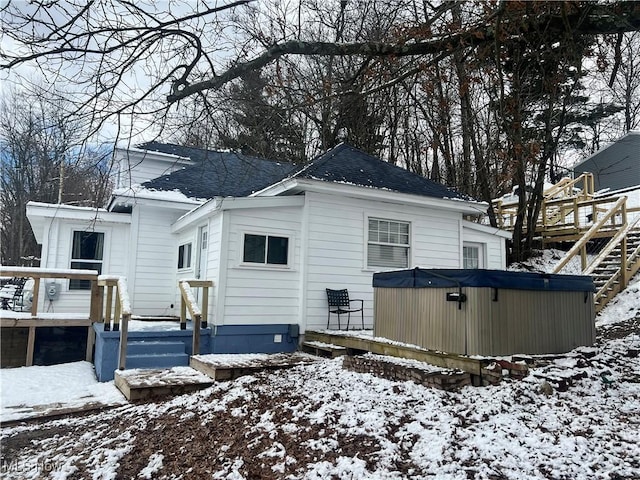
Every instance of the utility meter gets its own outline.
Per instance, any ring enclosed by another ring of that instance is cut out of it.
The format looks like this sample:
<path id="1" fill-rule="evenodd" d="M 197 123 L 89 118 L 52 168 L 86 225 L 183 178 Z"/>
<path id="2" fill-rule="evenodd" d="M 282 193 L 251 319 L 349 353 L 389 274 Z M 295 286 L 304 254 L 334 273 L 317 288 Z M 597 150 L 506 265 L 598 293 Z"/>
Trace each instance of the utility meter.
<path id="1" fill-rule="evenodd" d="M 57 300 L 57 299 L 59 295 L 59 284 L 54 282 L 48 282 L 46 285 L 46 293 L 47 297 L 50 301 Z"/>

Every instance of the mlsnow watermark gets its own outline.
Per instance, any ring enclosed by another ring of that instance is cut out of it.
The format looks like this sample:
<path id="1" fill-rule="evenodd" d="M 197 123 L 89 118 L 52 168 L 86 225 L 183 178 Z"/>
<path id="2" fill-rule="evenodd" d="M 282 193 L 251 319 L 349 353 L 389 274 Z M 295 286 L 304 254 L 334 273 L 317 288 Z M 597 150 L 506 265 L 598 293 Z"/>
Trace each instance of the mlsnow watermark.
<path id="1" fill-rule="evenodd" d="M 28 472 L 37 473 L 49 473 L 61 470 L 63 465 L 62 460 L 56 460 L 44 459 L 38 458 L 40 459 L 14 459 L 10 460 L 2 459 L 0 461 L 0 473 L 24 473 Z"/>

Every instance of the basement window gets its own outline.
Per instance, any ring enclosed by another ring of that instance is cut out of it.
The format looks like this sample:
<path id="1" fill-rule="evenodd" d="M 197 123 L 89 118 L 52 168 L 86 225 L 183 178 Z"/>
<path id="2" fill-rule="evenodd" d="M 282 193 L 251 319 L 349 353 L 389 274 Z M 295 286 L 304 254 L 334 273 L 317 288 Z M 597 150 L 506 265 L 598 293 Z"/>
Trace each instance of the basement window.
<path id="1" fill-rule="evenodd" d="M 285 237 L 268 235 L 244 234 L 243 251 L 243 263 L 250 264 L 271 265 L 284 266 L 288 265 L 289 243 L 289 238 Z"/>

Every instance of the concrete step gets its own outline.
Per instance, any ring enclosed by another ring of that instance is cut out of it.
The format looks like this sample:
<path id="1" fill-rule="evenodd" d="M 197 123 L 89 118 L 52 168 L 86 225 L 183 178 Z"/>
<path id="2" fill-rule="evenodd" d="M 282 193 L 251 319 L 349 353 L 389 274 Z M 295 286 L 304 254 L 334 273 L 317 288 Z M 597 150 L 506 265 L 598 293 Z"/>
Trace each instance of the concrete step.
<path id="1" fill-rule="evenodd" d="M 175 341 L 129 341 L 127 347 L 127 355 L 142 355 L 165 354 L 176 354 L 185 353 L 185 346 L 183 342 Z"/>
<path id="2" fill-rule="evenodd" d="M 127 369 L 169 368 L 189 365 L 189 356 L 185 353 L 174 353 L 170 354 L 151 354 L 127 355 L 126 366 Z"/>

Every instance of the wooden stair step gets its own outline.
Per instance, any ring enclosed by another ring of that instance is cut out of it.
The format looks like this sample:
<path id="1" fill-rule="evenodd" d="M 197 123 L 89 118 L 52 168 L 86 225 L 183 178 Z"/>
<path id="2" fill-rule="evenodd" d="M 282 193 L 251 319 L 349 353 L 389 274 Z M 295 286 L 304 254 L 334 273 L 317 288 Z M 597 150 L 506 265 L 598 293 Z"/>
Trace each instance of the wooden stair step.
<path id="1" fill-rule="evenodd" d="M 291 353 L 259 354 L 220 354 L 198 355 L 192 356 L 190 362 L 190 366 L 217 381 L 224 380 L 231 380 L 241 376 L 254 374 L 266 370 L 275 370 L 291 368 L 297 365 L 312 363 L 318 361 L 318 358 L 301 352 L 295 352 Z"/>
<path id="2" fill-rule="evenodd" d="M 347 348 L 343 346 L 327 343 L 319 341 L 305 341 L 302 345 L 302 350 L 306 352 L 321 356 L 335 357 L 347 354 Z"/>
<path id="3" fill-rule="evenodd" d="M 169 369 L 150 369 L 116 370 L 114 384 L 125 396 L 129 400 L 137 400 L 162 396 L 173 396 L 191 392 L 206 388 L 213 384 L 213 380 L 207 376 L 189 367 L 176 367 Z"/>

